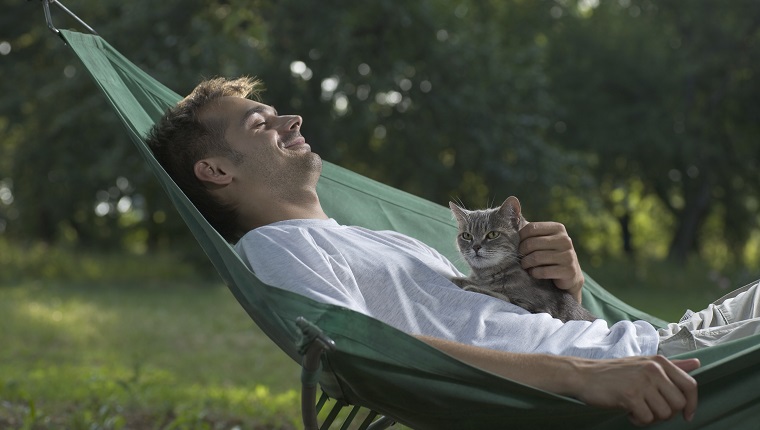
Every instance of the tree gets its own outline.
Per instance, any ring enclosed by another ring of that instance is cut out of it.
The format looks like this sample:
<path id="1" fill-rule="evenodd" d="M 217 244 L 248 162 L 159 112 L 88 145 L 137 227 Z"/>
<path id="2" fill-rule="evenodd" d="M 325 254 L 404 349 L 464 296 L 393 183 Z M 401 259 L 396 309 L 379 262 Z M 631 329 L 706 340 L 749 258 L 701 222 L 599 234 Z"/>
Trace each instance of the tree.
<path id="1" fill-rule="evenodd" d="M 521 2 L 439 1 L 398 2 L 392 1 L 306 3 L 292 0 L 273 3 L 261 1 L 256 4 L 259 15 L 255 25 L 239 21 L 249 2 L 232 2 L 231 25 L 226 26 L 234 37 L 242 31 L 258 39 L 264 67 L 257 73 L 268 85 L 265 101 L 297 111 L 305 117 L 303 131 L 314 148 L 326 158 L 394 186 L 443 204 L 452 197 L 480 206 L 513 193 L 522 195 L 524 203 L 536 213 L 548 208 L 545 196 L 553 185 L 567 182 L 565 174 L 578 159 L 548 144 L 545 137 L 552 102 L 545 90 L 546 80 L 543 70 L 543 47 L 534 37 L 541 32 L 535 25 L 548 14 L 548 7 Z"/>
<path id="2" fill-rule="evenodd" d="M 82 0 L 69 6 L 131 60 L 182 95 L 204 76 L 252 74 L 261 77 L 269 87 L 263 98 L 283 112 L 296 112 L 305 116 L 304 133 L 313 147 L 329 160 L 440 203 L 455 197 L 477 206 L 517 193 L 533 214 L 546 213 L 545 190 L 565 181 L 563 174 L 576 159 L 551 146 L 545 139 L 552 102 L 545 90 L 544 46 L 534 38 L 547 15 L 547 5 L 499 2 L 429 0 L 403 3 L 385 0 L 365 2 L 231 1 L 101 2 Z M 14 137 L 5 141 L 3 151 L 13 160 L 1 176 L 13 178 L 14 212 L 19 215 L 9 223 L 9 234 L 53 241 L 68 237 L 83 243 L 117 246 L 132 237 L 146 237 L 153 245 L 175 239 L 183 229 L 123 133 L 118 122 L 74 58 L 44 26 L 39 5 L 7 2 L 3 25 L 14 66 L 6 75 L 7 95 L 0 109 L 7 133 Z M 75 24 L 53 8 L 55 21 L 61 27 Z"/>
<path id="3" fill-rule="evenodd" d="M 737 249 L 757 224 L 750 196 L 758 190 L 756 166 L 760 148 L 755 144 L 757 127 L 756 87 L 751 80 L 760 58 L 752 46 L 757 43 L 760 12 L 743 1 L 719 6 L 711 2 L 698 2 L 685 9 L 674 1 L 601 2 L 598 7 L 584 10 L 578 3 L 569 6 L 568 18 L 554 26 L 550 62 L 552 93 L 565 110 L 561 118 L 566 127 L 562 138 L 569 147 L 594 153 L 598 160 L 594 168 L 595 174 L 608 189 L 630 189 L 631 180 L 643 183 L 645 193 L 655 195 L 673 216 L 674 222 L 669 256 L 676 261 L 684 261 L 689 254 L 698 251 L 700 232 L 709 216 L 719 216 L 730 233 L 725 239 Z M 625 222 L 635 209 L 607 199 L 625 228 Z"/>
<path id="4" fill-rule="evenodd" d="M 120 247 L 129 240 L 155 244 L 190 239 L 188 234 L 132 145 L 117 118 L 75 57 L 46 27 L 39 3 L 4 2 L 0 38 L 9 48 L 4 66 L 3 98 L 0 104 L 0 123 L 7 138 L 2 141 L 4 158 L 0 179 L 12 178 L 13 206 L 6 209 L 8 220 L 7 234 L 19 238 L 34 238 L 52 242 L 62 240 L 90 246 Z M 238 47 L 221 37 L 217 8 L 199 0 L 156 2 L 104 2 L 83 0 L 68 6 L 135 63 L 177 91 L 188 91 L 200 77 L 226 71 L 240 73 L 221 63 Z M 77 27 L 76 23 L 53 7 L 54 23 L 61 28 Z M 187 32 L 196 32 L 199 38 L 185 39 Z"/>

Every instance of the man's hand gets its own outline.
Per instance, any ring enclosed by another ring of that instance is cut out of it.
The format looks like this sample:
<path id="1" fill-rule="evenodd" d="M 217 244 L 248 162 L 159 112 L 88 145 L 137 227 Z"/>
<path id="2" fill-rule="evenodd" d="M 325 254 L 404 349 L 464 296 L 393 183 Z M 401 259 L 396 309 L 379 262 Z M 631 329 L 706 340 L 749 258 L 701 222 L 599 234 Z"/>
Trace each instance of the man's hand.
<path id="1" fill-rule="evenodd" d="M 681 411 L 686 421 L 691 421 L 697 408 L 697 382 L 686 373 L 696 369 L 701 365 L 697 359 L 679 360 L 671 361 L 661 356 L 651 357 L 631 357 L 618 360 L 601 360 L 579 365 L 580 383 L 581 391 L 576 393 L 576 397 L 589 404 L 602 407 L 621 408 L 628 411 L 631 422 L 636 425 L 645 425 L 672 418 Z"/>
<path id="2" fill-rule="evenodd" d="M 521 264 L 523 269 L 527 270 L 530 275 L 538 279 L 552 279 L 558 288 L 568 291 L 580 304 L 581 300 L 581 291 L 584 279 L 572 241 L 563 224 L 554 222 L 530 222 L 519 231 L 521 242 L 518 250 L 523 256 Z"/>
<path id="3" fill-rule="evenodd" d="M 671 361 L 662 356 L 641 356 L 597 360 L 555 355 L 511 353 L 467 345 L 447 340 L 424 336 L 416 336 L 421 340 L 467 363 L 493 373 L 540 389 L 575 398 L 593 406 L 625 410 L 634 424 L 643 425 L 669 419 L 681 412 L 687 421 L 691 421 L 696 410 L 698 389 L 696 381 L 687 373 L 698 368 L 700 363 L 698 359 L 676 360 Z"/>

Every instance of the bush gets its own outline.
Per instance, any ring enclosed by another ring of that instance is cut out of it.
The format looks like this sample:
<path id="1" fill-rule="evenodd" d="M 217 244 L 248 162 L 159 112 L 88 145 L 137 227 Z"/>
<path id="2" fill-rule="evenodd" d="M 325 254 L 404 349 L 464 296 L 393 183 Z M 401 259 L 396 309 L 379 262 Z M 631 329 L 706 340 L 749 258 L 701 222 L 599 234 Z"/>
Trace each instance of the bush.
<path id="1" fill-rule="evenodd" d="M 177 281 L 199 279 L 210 279 L 213 275 L 208 261 L 199 262 L 166 252 L 145 254 L 135 254 L 115 251 L 105 252 L 88 251 L 64 246 L 50 246 L 42 242 L 28 243 L 16 243 L 0 237 L 0 267 L 4 267 L 0 274 L 0 283 L 5 283 L 23 280 L 89 282 L 87 281 L 115 282 Z"/>

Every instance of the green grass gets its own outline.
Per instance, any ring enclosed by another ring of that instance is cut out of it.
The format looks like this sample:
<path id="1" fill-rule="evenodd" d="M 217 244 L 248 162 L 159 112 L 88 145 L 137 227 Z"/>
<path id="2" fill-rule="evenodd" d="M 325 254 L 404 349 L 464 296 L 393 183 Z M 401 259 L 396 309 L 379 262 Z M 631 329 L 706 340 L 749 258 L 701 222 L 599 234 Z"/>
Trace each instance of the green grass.
<path id="1" fill-rule="evenodd" d="M 0 339 L 0 428 L 219 428 L 297 428 L 299 367 L 273 345 L 254 325 L 223 285 L 204 286 L 166 283 L 151 285 L 24 282 L 0 287 L 0 314 L 2 318 Z"/>
<path id="2" fill-rule="evenodd" d="M 627 260 L 614 260 L 595 264 L 581 262 L 583 268 L 591 277 L 606 289 L 627 303 L 668 322 L 678 322 L 687 309 L 699 310 L 731 291 L 760 278 L 760 270 L 741 267 L 725 268 L 719 271 L 711 268 L 702 261 L 693 260 L 682 266 L 663 261 L 646 261 L 634 262 Z"/>
<path id="3" fill-rule="evenodd" d="M 39 246 L 14 247 L 0 241 L 0 384 L 0 429 L 283 429 L 300 428 L 299 401 L 300 367 L 284 355 L 252 322 L 228 290 L 217 279 L 207 280 L 190 264 L 170 255 L 131 256 L 76 252 Z M 682 268 L 655 262 L 633 264 L 622 260 L 583 268 L 602 285 L 632 305 L 669 321 L 677 320 L 686 308 L 698 309 L 733 288 L 760 277 L 755 271 L 735 270 L 718 276 L 697 261 Z"/>

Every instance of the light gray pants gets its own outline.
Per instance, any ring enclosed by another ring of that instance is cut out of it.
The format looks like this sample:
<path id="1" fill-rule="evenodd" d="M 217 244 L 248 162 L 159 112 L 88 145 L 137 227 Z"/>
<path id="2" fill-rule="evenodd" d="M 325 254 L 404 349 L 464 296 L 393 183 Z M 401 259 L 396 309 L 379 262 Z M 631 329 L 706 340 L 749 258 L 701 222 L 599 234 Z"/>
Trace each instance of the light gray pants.
<path id="1" fill-rule="evenodd" d="M 658 331 L 660 338 L 659 353 L 668 356 L 725 343 L 730 341 L 760 333 L 760 282 L 757 281 L 732 292 L 709 305 L 706 309 L 695 313 L 689 309 L 678 323 L 671 323 Z"/>

